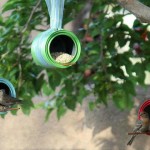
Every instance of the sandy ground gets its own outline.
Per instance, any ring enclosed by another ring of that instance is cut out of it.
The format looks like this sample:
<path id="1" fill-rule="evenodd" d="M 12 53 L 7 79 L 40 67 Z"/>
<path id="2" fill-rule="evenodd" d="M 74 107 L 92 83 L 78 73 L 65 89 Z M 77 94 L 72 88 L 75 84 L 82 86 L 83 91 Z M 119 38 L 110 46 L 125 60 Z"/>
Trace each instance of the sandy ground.
<path id="1" fill-rule="evenodd" d="M 135 99 L 135 107 L 130 111 L 119 111 L 110 101 L 108 109 L 102 105 L 98 108 L 92 112 L 88 110 L 87 101 L 85 101 L 83 105 L 78 107 L 75 112 L 70 111 L 59 121 L 57 120 L 55 111 L 51 114 L 50 120 L 46 123 L 44 121 L 45 112 L 42 110 L 33 110 L 29 117 L 24 115 L 20 111 L 17 116 L 13 116 L 10 114 L 7 115 L 5 119 L 0 119 L 0 125 L 1 129 L 0 136 L 0 150 L 150 150 L 150 145 L 149 147 L 150 140 L 149 136 L 142 135 L 137 137 L 132 147 L 127 147 L 126 144 L 129 138 L 127 132 L 131 131 L 135 123 L 137 116 L 137 110 L 140 103 L 139 99 L 142 100 L 150 96 L 150 90 L 142 90 L 138 88 L 137 91 L 138 95 Z M 39 100 L 39 98 L 35 98 Z"/>

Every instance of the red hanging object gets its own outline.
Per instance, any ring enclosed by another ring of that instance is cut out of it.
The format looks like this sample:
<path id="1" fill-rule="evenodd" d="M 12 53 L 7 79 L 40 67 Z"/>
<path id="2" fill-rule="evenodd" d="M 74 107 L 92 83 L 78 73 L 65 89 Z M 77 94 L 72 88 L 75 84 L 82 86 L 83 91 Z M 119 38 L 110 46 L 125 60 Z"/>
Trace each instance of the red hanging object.
<path id="1" fill-rule="evenodd" d="M 150 117 L 150 100 L 148 100 L 144 102 L 140 107 L 138 113 L 138 120 L 140 120 L 140 113 L 144 111 L 148 113 Z M 150 135 L 150 133 L 145 133 L 148 135 Z"/>

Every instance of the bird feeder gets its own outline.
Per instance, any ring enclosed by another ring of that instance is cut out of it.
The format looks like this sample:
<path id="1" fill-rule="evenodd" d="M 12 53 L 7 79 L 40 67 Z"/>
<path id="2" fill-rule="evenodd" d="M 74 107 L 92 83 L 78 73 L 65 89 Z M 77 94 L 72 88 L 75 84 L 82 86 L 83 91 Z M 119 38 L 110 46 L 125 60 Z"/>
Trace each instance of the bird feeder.
<path id="1" fill-rule="evenodd" d="M 140 107 L 138 113 L 138 118 L 140 121 L 140 113 L 144 111 L 148 113 L 150 118 L 150 100 L 148 100 L 144 102 Z M 150 135 L 150 133 L 145 133 L 148 135 Z"/>
<path id="2" fill-rule="evenodd" d="M 0 90 L 4 90 L 7 95 L 11 95 L 10 96 L 15 98 L 16 96 L 15 88 L 14 87 L 11 82 L 3 78 L 0 78 Z M 8 112 L 0 112 L 0 114 L 5 114 Z"/>
<path id="3" fill-rule="evenodd" d="M 32 57 L 36 64 L 47 68 L 55 67 L 64 68 L 71 66 L 72 65 L 65 65 L 56 61 L 51 54 L 59 52 L 66 53 L 73 56 L 73 58 L 69 63 L 69 64 L 73 64 L 78 60 L 80 55 L 81 49 L 80 41 L 79 40 L 75 34 L 69 31 L 62 29 L 62 23 L 64 4 L 64 0 L 46 0 L 46 2 L 48 9 L 50 17 L 50 29 L 41 33 L 33 40 L 31 48 Z"/>

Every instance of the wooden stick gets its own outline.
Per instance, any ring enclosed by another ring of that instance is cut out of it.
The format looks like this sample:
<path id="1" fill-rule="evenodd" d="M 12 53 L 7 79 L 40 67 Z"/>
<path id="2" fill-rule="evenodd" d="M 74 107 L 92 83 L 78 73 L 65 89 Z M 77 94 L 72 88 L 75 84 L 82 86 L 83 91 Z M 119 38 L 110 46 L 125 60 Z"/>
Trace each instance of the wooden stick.
<path id="1" fill-rule="evenodd" d="M 19 108 L 9 108 L 8 111 L 15 110 L 21 109 Z"/>
<path id="2" fill-rule="evenodd" d="M 150 134 L 150 132 L 135 132 L 137 133 L 132 132 L 127 134 L 129 135 L 133 135 L 144 134 Z"/>
<path id="3" fill-rule="evenodd" d="M 62 65 L 67 66 L 75 65 L 77 63 L 61 63 Z"/>

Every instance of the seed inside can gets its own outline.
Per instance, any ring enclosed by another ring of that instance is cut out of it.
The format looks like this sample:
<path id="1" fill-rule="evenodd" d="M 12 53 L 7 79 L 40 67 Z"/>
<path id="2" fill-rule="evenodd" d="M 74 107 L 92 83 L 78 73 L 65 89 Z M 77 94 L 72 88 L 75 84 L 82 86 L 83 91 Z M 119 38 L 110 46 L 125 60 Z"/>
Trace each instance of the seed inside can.
<path id="1" fill-rule="evenodd" d="M 55 62 L 56 61 L 63 64 L 63 63 L 66 64 L 64 63 L 69 63 L 73 58 L 74 56 L 71 55 L 63 52 L 54 52 L 56 53 L 51 53 L 51 55 L 53 58 L 54 60 L 55 58 Z"/>

